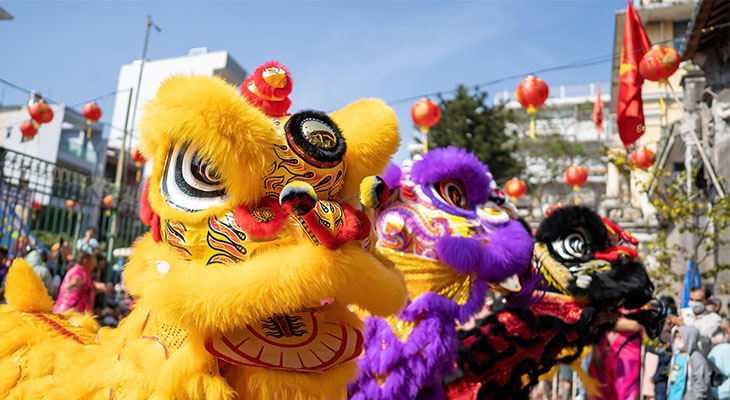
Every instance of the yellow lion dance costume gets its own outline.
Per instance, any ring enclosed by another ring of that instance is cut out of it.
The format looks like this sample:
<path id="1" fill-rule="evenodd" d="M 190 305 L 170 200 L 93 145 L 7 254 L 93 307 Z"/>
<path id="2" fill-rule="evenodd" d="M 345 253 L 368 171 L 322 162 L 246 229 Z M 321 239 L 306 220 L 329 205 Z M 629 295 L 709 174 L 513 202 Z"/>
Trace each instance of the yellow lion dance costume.
<path id="1" fill-rule="evenodd" d="M 0 308 L 0 391 L 3 397 L 19 399 L 345 399 L 347 382 L 356 376 L 355 358 L 360 354 L 363 337 L 361 320 L 347 308 L 352 305 L 380 316 L 394 314 L 405 304 L 405 281 L 388 260 L 369 249 L 370 221 L 351 204 L 363 189 L 366 201 L 382 191 L 377 181 L 367 177 L 381 172 L 398 146 L 397 122 L 392 111 L 379 100 L 360 100 L 330 115 L 310 111 L 272 118 L 219 78 L 191 76 L 169 78 L 146 108 L 141 125 L 141 149 L 155 163 L 143 200 L 142 218 L 153 227 L 137 244 L 124 272 L 125 283 L 136 300 L 132 313 L 115 329 L 99 328 L 89 315 L 52 315 L 52 302 L 26 262 L 17 260 L 9 271 L 6 287 L 8 305 Z M 271 65 L 263 71 L 268 83 L 281 84 L 285 70 Z"/>

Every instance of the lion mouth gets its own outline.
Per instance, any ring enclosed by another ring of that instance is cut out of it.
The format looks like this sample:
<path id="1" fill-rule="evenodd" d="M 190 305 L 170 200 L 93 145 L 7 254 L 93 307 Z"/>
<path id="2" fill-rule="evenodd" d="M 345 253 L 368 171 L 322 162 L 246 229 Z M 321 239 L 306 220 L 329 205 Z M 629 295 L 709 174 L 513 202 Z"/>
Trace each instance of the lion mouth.
<path id="1" fill-rule="evenodd" d="M 291 314 L 277 314 L 231 332 L 220 334 L 207 340 L 205 346 L 208 352 L 221 360 L 235 365 L 301 372 L 324 372 L 357 358 L 362 351 L 363 335 L 359 327 L 353 326 L 327 312 L 331 302 L 325 301 L 320 306 L 310 307 Z"/>

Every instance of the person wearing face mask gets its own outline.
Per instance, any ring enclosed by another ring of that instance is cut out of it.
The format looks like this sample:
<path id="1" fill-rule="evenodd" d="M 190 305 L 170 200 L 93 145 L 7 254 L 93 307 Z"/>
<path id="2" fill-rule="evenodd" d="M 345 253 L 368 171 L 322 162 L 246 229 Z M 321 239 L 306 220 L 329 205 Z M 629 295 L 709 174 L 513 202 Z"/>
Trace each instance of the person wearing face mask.
<path id="1" fill-rule="evenodd" d="M 722 330 L 718 330 L 712 338 L 713 345 L 714 345 L 708 356 L 708 357 L 726 377 L 730 377 L 730 343 L 725 342 L 725 332 Z M 730 400 L 730 378 L 723 381 L 718 387 L 712 389 L 716 399 L 723 400 Z"/>
<path id="2" fill-rule="evenodd" d="M 722 320 L 719 314 L 710 310 L 707 306 L 707 302 L 712 294 L 708 288 L 699 287 L 694 287 L 690 290 L 688 307 L 681 310 L 679 317 L 669 317 L 674 325 L 679 326 L 688 325 L 696 327 L 699 331 L 699 337 L 700 349 L 705 355 L 710 351 L 711 343 L 711 337 L 720 327 Z"/>
<path id="3" fill-rule="evenodd" d="M 699 333 L 698 329 L 693 326 L 685 325 L 677 328 L 675 332 L 672 346 L 673 356 L 669 376 L 668 400 L 707 400 L 712 399 L 711 385 L 712 369 L 708 361 L 696 346 Z"/>

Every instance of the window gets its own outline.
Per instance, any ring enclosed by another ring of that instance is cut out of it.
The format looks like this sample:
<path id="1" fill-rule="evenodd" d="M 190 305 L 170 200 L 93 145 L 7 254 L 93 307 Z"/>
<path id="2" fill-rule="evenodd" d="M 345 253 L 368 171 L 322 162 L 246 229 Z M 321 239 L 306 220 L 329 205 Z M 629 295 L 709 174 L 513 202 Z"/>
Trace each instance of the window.
<path id="1" fill-rule="evenodd" d="M 92 165 L 96 165 L 98 158 L 98 156 L 91 141 L 85 140 L 86 132 L 77 128 L 71 128 L 69 129 L 62 129 L 59 147 L 59 151 L 72 155 Z"/>
<path id="2" fill-rule="evenodd" d="M 673 22 L 673 47 L 679 52 L 681 47 L 684 42 L 686 33 L 688 28 L 689 20 L 685 20 L 683 21 Z"/>

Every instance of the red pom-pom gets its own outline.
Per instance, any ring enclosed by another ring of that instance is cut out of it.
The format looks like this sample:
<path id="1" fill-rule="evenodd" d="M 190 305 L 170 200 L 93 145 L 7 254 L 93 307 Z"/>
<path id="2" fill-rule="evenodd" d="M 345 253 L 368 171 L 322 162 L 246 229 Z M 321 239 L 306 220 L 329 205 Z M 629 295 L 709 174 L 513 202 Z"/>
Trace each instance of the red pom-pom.
<path id="1" fill-rule="evenodd" d="M 258 107 L 271 117 L 280 117 L 286 115 L 291 104 L 291 100 L 288 97 L 280 101 L 267 100 L 252 92 L 248 89 L 249 83 L 254 79 L 250 75 L 241 86 L 240 93 L 253 105 Z"/>
<path id="2" fill-rule="evenodd" d="M 277 61 L 271 60 L 258 67 L 255 71 L 252 76 L 257 89 L 263 96 L 271 98 L 285 98 L 291 93 L 293 85 L 290 72 L 284 65 Z M 286 75 L 286 82 L 285 86 L 278 88 L 271 86 L 264 78 L 264 71 L 268 68 L 280 68 Z"/>

